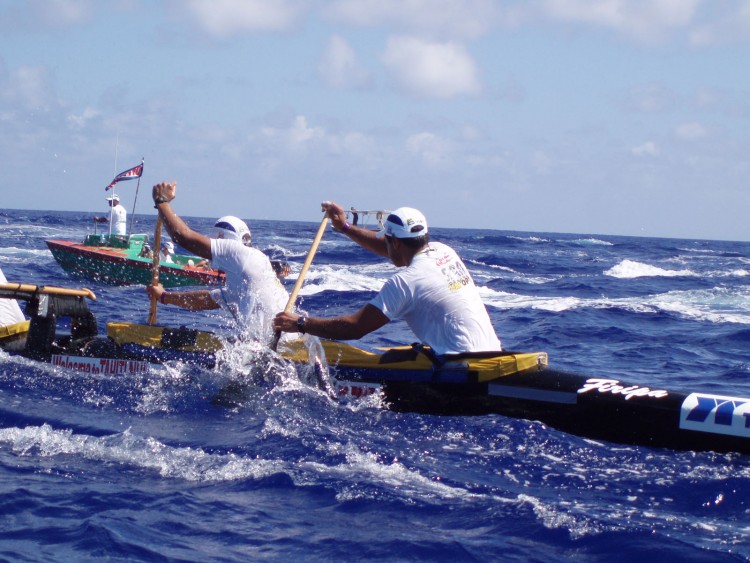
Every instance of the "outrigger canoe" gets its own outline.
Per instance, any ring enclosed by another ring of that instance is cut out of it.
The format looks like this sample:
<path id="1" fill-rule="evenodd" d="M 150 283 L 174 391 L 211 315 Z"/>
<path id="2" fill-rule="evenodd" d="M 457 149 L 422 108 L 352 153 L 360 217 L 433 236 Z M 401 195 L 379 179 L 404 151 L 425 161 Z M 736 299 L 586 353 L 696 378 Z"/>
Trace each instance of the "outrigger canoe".
<path id="1" fill-rule="evenodd" d="M 547 353 L 497 352 L 436 358 L 428 348 L 418 345 L 368 350 L 340 342 L 321 340 L 330 382 L 337 399 L 354 401 L 377 393 L 387 408 L 397 411 L 442 415 L 498 415 L 540 421 L 554 428 L 587 438 L 633 445 L 682 450 L 750 453 L 750 399 L 698 392 L 683 392 L 624 382 L 615 378 L 567 373 L 549 367 Z M 19 354 L 71 370 L 112 375 L 144 373 L 174 359 L 213 368 L 225 341 L 213 333 L 183 328 L 172 328 L 124 323 L 107 323 L 107 336 L 97 336 L 97 324 L 85 301 L 96 297 L 87 290 L 68 290 L 18 284 L 0 284 L 0 297 L 27 300 L 28 321 L 0 328 L 0 347 L 10 353 Z M 310 366 L 307 349 L 299 339 L 280 346 L 280 356 L 296 364 Z M 70 333 L 60 335 L 54 330 L 57 317 L 71 316 Z"/>

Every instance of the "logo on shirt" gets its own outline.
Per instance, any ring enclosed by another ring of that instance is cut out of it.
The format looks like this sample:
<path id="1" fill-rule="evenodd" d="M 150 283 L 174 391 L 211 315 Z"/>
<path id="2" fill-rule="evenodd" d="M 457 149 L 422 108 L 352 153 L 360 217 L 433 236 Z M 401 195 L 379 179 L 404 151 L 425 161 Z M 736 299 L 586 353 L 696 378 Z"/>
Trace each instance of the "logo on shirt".
<path id="1" fill-rule="evenodd" d="M 440 271 L 447 280 L 450 291 L 456 291 L 472 283 L 471 277 L 468 271 L 461 261 L 455 261 L 444 267 Z"/>

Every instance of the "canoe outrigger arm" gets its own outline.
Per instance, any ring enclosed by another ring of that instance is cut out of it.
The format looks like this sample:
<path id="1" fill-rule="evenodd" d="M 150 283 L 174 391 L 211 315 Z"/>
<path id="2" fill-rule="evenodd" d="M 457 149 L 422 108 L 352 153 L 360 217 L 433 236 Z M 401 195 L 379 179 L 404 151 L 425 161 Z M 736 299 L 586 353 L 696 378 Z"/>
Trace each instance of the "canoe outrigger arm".
<path id="1" fill-rule="evenodd" d="M 70 336 L 62 337 L 71 341 L 96 336 L 98 332 L 97 321 L 87 306 L 86 297 L 95 301 L 96 297 L 90 289 L 79 290 L 31 285 L 27 284 L 4 283 L 0 285 L 0 298 L 16 299 L 26 301 L 25 313 L 29 318 L 28 330 L 22 354 L 30 359 L 49 361 L 56 338 L 56 323 L 58 317 L 71 317 Z"/>

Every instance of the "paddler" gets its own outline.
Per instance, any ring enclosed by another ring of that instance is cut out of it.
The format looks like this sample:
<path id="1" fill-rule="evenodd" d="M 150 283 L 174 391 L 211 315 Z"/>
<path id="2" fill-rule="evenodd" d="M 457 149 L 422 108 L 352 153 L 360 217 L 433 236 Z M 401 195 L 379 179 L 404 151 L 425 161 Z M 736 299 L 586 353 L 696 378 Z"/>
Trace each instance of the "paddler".
<path id="1" fill-rule="evenodd" d="M 400 208 L 387 215 L 382 231 L 376 232 L 346 222 L 346 213 L 340 205 L 332 202 L 323 202 L 322 206 L 336 229 L 364 248 L 389 259 L 400 271 L 387 281 L 372 300 L 354 313 L 333 318 L 307 317 L 290 312 L 281 312 L 274 318 L 274 329 L 284 332 L 299 332 L 336 340 L 359 339 L 396 319 L 403 319 L 421 342 L 429 346 L 438 355 L 472 352 L 501 351 L 501 345 L 469 271 L 453 249 L 442 243 L 430 241 L 426 219 L 420 211 L 407 207 Z"/>
<path id="2" fill-rule="evenodd" d="M 161 284 L 146 286 L 148 294 L 162 303 L 177 306 L 190 310 L 229 309 L 244 335 L 259 341 L 270 342 L 273 336 L 272 326 L 273 314 L 284 307 L 288 299 L 288 294 L 278 279 L 269 259 L 264 253 L 252 246 L 251 231 L 245 222 L 235 216 L 223 216 L 215 222 L 215 238 L 210 238 L 193 230 L 176 214 L 171 205 L 176 195 L 176 184 L 164 182 L 153 186 L 152 193 L 154 203 L 173 242 L 194 254 L 210 261 L 213 268 L 226 273 L 225 287 L 209 290 L 181 291 L 165 291 Z"/>

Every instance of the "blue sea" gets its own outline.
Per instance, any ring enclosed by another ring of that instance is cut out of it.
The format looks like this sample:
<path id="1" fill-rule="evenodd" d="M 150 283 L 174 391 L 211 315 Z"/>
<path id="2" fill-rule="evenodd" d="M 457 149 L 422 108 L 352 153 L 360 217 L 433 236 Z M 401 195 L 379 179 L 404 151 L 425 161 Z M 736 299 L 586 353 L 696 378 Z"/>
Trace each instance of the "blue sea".
<path id="1" fill-rule="evenodd" d="M 247 379 L 247 374 L 268 359 L 250 348 L 214 372 L 174 363 L 158 373 L 141 376 L 90 376 L 0 353 L 0 559 L 10 561 L 643 561 L 750 561 L 750 456 L 665 450 L 595 441 L 557 431 L 536 421 L 493 416 L 445 417 L 390 412 L 377 403 L 341 404 L 286 371 L 258 378 L 238 408 L 215 407 L 210 400 L 221 382 Z M 548 352 L 551 367 L 677 391 L 705 391 L 750 399 L 750 243 L 599 235 L 433 228 L 432 237 L 454 247 L 468 265 L 506 350 Z M 44 245 L 47 239 L 80 240 L 94 228 L 91 213 L 0 210 L 0 266 L 9 281 L 93 289 L 98 299 L 90 305 L 104 333 L 106 321 L 147 322 L 149 304 L 143 287 L 117 287 L 67 276 Z M 327 230 L 301 292 L 301 307 L 313 315 L 331 316 L 353 311 L 371 298 L 395 267 L 357 247 L 341 234 Z M 311 222 L 250 221 L 255 245 L 292 265 L 286 286 L 291 290 L 319 224 L 314 216 Z M 195 313 L 160 306 L 159 324 L 224 330 L 225 319 L 215 312 Z M 403 323 L 392 323 L 363 339 L 366 346 L 411 343 L 414 339 Z M 186 218 L 192 228 L 209 234 L 214 218 Z M 154 216 L 137 216 L 134 232 L 153 232 Z"/>

